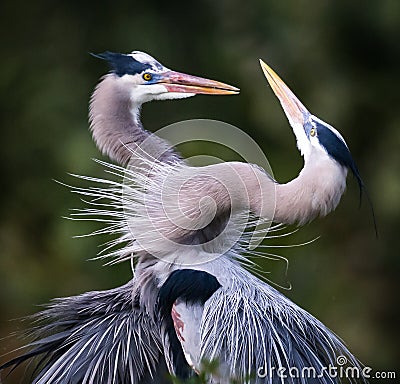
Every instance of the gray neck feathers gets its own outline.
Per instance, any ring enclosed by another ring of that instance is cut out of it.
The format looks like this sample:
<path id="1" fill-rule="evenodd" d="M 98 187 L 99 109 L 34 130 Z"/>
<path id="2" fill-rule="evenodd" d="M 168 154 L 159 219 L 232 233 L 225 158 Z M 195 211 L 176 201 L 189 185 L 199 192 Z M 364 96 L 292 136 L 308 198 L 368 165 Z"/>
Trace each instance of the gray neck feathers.
<path id="1" fill-rule="evenodd" d="M 325 216 L 336 208 L 345 190 L 346 184 L 347 169 L 326 155 L 312 151 L 298 177 L 285 184 L 279 184 L 262 170 L 249 164 L 241 163 L 228 163 L 235 171 L 234 176 L 229 173 L 225 176 L 223 185 L 230 186 L 230 198 L 232 199 L 232 192 L 239 195 L 236 199 L 240 208 L 245 209 L 244 205 L 240 207 L 240 202 L 244 202 L 249 199 L 250 211 L 257 216 L 277 223 L 302 225 L 320 216 Z M 229 168 L 224 164 L 219 164 L 218 175 L 220 179 L 224 176 L 224 168 Z M 229 177 L 237 183 L 227 183 Z M 239 188 L 242 182 L 245 188 Z"/>
<path id="2" fill-rule="evenodd" d="M 336 162 L 327 155 L 322 159 L 320 155 L 315 157 L 313 152 L 310 157 L 305 163 L 304 167 L 297 178 L 285 184 L 277 184 L 276 189 L 276 202 L 275 221 L 290 224 L 297 223 L 301 225 L 311 221 L 318 216 L 325 216 L 336 208 L 346 188 L 346 183 L 347 169 Z"/>
<path id="3" fill-rule="evenodd" d="M 94 139 L 99 149 L 113 160 L 122 165 L 127 165 L 129 161 L 135 158 L 135 151 L 140 151 L 136 154 L 143 157 L 143 153 L 163 162 L 177 161 L 179 157 L 168 142 L 145 130 L 140 121 L 140 112 L 141 104 L 137 104 L 130 98 L 130 89 L 125 82 L 121 81 L 113 74 L 107 74 L 97 86 L 91 98 L 89 115 L 90 123 L 90 128 Z"/>

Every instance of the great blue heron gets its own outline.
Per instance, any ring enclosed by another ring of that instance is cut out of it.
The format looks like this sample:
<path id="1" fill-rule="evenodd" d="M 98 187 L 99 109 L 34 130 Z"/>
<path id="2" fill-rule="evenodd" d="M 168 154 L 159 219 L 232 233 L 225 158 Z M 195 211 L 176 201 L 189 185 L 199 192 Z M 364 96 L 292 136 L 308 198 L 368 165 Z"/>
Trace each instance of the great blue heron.
<path id="1" fill-rule="evenodd" d="M 210 378 L 210 382 L 228 383 L 232 378 L 257 383 L 333 383 L 339 380 L 329 374 L 328 367 L 335 366 L 337 357 L 344 357 L 350 365 L 359 368 L 359 363 L 337 336 L 310 314 L 242 267 L 242 241 L 235 237 L 235 227 L 229 229 L 229 223 L 249 212 L 259 219 L 281 223 L 304 223 L 335 209 L 345 189 L 347 171 L 351 170 L 362 189 L 361 178 L 344 139 L 333 127 L 311 114 L 270 67 L 261 62 L 265 76 L 280 101 L 296 137 L 298 147 L 304 158 L 304 166 L 298 177 L 286 184 L 280 184 L 257 166 L 239 162 L 225 163 L 199 168 L 189 166 L 167 143 L 144 130 L 139 120 L 140 104 L 155 99 L 170 99 L 191 96 L 197 93 L 237 94 L 238 89 L 221 83 L 171 72 L 150 56 L 139 51 L 127 55 L 107 52 L 96 56 L 108 61 L 113 69 L 98 85 L 91 100 L 90 112 L 91 130 L 99 148 L 121 165 L 108 165 L 113 172 L 124 174 L 129 183 L 110 182 L 110 188 L 94 188 L 76 191 L 95 198 L 95 205 L 104 198 L 111 202 L 103 208 L 95 207 L 94 214 L 109 215 L 111 226 L 103 231 L 121 235 L 113 244 L 122 246 L 112 254 L 120 259 L 132 258 L 136 261 L 134 279 L 123 287 L 55 300 L 46 310 L 37 315 L 39 322 L 33 330 L 36 340 L 29 345 L 26 353 L 4 364 L 3 368 L 17 365 L 36 356 L 43 356 L 33 383 L 166 383 L 168 373 L 185 380 L 200 371 L 204 360 L 219 360 L 218 371 Z M 315 370 L 314 379 L 301 375 L 290 377 L 293 368 Z M 271 200 L 276 201 L 275 215 L 271 215 Z M 133 157 L 133 164 L 124 170 Z M 214 209 L 207 209 L 210 200 Z"/>

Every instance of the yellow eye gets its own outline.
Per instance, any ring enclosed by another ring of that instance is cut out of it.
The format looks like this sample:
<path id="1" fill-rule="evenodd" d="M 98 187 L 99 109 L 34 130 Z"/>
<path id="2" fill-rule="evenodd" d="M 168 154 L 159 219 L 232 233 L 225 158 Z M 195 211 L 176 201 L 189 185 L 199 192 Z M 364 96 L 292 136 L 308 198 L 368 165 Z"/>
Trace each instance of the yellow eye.
<path id="1" fill-rule="evenodd" d="M 310 132 L 310 136 L 313 137 L 316 135 L 316 129 L 315 128 L 311 128 Z"/>
<path id="2" fill-rule="evenodd" d="M 143 75 L 143 79 L 147 81 L 150 81 L 152 79 L 152 75 L 149 73 L 144 73 Z"/>

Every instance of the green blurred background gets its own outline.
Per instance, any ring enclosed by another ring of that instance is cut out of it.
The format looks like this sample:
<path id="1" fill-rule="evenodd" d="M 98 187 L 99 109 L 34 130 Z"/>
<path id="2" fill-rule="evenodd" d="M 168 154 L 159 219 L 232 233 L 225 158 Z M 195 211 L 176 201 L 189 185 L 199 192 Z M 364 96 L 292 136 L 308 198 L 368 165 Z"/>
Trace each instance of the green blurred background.
<path id="1" fill-rule="evenodd" d="M 143 50 L 153 55 L 170 68 L 228 82 L 241 88 L 241 95 L 233 97 L 198 96 L 187 100 L 152 103 L 143 107 L 144 126 L 153 131 L 172 122 L 195 118 L 212 118 L 233 124 L 249 133 L 265 151 L 278 181 L 283 182 L 295 177 L 302 165 L 293 135 L 279 104 L 268 87 L 259 67 L 258 58 L 263 58 L 281 75 L 313 113 L 334 125 L 346 138 L 374 203 L 379 229 L 379 239 L 375 238 L 370 211 L 365 199 L 359 210 L 356 181 L 349 176 L 348 190 L 336 212 L 303 228 L 278 244 L 300 243 L 321 236 L 317 241 L 304 247 L 278 250 L 291 261 L 286 277 L 283 263 L 265 263 L 262 268 L 273 271 L 272 280 L 284 286 L 289 281 L 294 288 L 284 293 L 316 316 L 342 337 L 362 362 L 376 370 L 397 370 L 399 366 L 399 317 L 398 288 L 400 259 L 398 250 L 400 207 L 400 115 L 399 111 L 400 59 L 400 2 L 396 0 L 366 1 L 279 1 L 199 0 L 195 2 L 179 1 L 37 1 L 5 0 L 0 6 L 1 51 L 0 72 L 1 141 L 0 160 L 1 173 L 0 204 L 0 355 L 22 344 L 17 337 L 5 338 L 10 332 L 24 329 L 28 324 L 10 320 L 36 312 L 40 305 L 55 297 L 78 294 L 90 290 L 111 288 L 127 281 L 130 276 L 128 264 L 104 268 L 100 261 L 86 261 L 96 255 L 104 238 L 73 239 L 74 235 L 87 233 L 96 228 L 94 224 L 69 221 L 61 217 L 69 215 L 71 209 L 85 206 L 78 197 L 53 180 L 76 185 L 88 185 L 70 177 L 67 172 L 104 177 L 102 168 L 90 159 L 100 157 L 87 128 L 88 99 L 98 79 L 107 69 L 104 63 L 89 56 L 87 52 Z M 8 383 L 18 383 L 23 370 L 7 378 Z M 201 152 L 208 153 L 205 144 Z"/>

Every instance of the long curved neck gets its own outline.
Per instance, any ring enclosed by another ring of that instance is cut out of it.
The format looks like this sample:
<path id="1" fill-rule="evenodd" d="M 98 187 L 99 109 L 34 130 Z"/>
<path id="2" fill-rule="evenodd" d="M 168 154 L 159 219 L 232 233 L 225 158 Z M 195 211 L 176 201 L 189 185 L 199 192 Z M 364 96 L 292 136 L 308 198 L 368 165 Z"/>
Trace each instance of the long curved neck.
<path id="1" fill-rule="evenodd" d="M 144 154 L 148 155 L 163 162 L 172 161 L 176 161 L 180 158 L 177 154 L 167 142 L 145 130 L 142 125 L 140 119 L 140 115 L 141 103 L 136 103 L 132 100 L 129 87 L 120 79 L 116 79 L 114 74 L 109 74 L 104 77 L 102 81 L 98 84 L 91 98 L 89 115 L 90 123 L 90 128 L 94 139 L 99 149 L 113 160 L 122 165 L 126 165 L 134 156 L 135 151 L 139 151 L 137 155 L 143 157 Z"/>
<path id="2" fill-rule="evenodd" d="M 346 184 L 347 168 L 343 167 L 333 160 L 327 155 L 322 157 L 312 152 L 306 162 L 298 177 L 285 184 L 276 184 L 276 204 L 275 217 L 274 221 L 291 224 L 296 223 L 300 225 L 304 224 L 312 220 L 318 216 L 325 216 L 336 208 L 346 188 Z"/>

